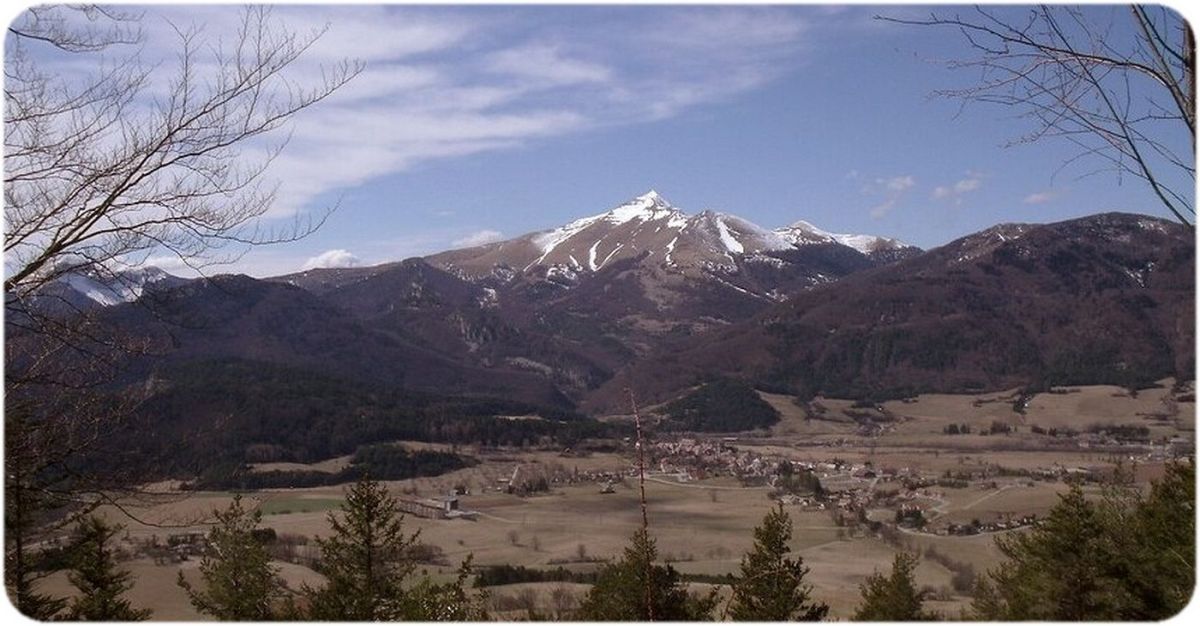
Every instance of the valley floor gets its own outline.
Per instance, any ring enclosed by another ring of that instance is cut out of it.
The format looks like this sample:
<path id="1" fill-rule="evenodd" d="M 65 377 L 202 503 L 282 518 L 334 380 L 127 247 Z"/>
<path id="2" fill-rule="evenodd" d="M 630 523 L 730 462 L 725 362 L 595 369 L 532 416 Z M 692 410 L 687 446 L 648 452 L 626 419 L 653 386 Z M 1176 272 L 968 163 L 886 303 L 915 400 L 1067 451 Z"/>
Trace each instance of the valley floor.
<path id="1" fill-rule="evenodd" d="M 814 472 L 828 493 L 824 499 L 782 494 L 795 528 L 792 546 L 810 568 L 815 597 L 831 605 L 831 617 L 846 619 L 859 601 L 858 585 L 873 571 L 885 569 L 898 549 L 923 553 L 916 580 L 932 592 L 930 607 L 953 619 L 970 602 L 961 579 L 964 570 L 980 574 L 998 564 L 995 535 L 1019 530 L 1033 516 L 1045 515 L 1065 489 L 1064 476 L 1092 479 L 1085 490 L 1098 493 L 1098 478 L 1119 463 L 1131 469 L 1142 485 L 1157 476 L 1173 454 L 1194 447 L 1194 403 L 1164 380 L 1164 388 L 1141 391 L 1136 398 L 1116 387 L 1087 387 L 1036 395 L 1016 413 L 1014 395 L 926 396 L 873 408 L 887 416 L 867 435 L 852 417 L 863 409 L 846 401 L 818 399 L 805 408 L 782 396 L 763 395 L 784 417 L 770 432 L 662 437 L 647 448 L 652 460 L 646 486 L 651 532 L 657 539 L 660 557 L 687 575 L 722 575 L 737 571 L 741 555 L 752 546 L 752 530 L 775 503 L 769 498 L 780 460 Z M 577 455 L 555 450 L 459 450 L 480 460 L 476 466 L 440 476 L 387 483 L 394 495 L 412 500 L 465 491 L 457 500 L 467 519 L 404 518 L 408 530 L 420 530 L 420 541 L 441 550 L 417 570 L 447 578 L 462 559 L 473 554 L 475 566 L 510 565 L 590 571 L 619 554 L 640 522 L 636 474 L 630 453 L 604 452 Z M 168 491 L 133 504 L 140 523 L 107 512 L 126 526 L 129 550 L 204 531 L 210 512 L 231 500 L 228 493 L 172 493 Z M 294 544 L 329 533 L 328 512 L 341 502 L 341 487 L 259 491 L 246 496 L 263 508 L 263 524 Z M 178 571 L 193 579 L 199 557 L 174 554 L 141 555 L 124 563 L 136 575 L 133 604 L 153 609 L 155 619 L 198 620 L 175 581 Z M 544 616 L 569 606 L 586 592 L 586 584 L 528 583 L 489 588 L 493 612 L 497 617 L 520 618 L 531 604 Z M 312 545 L 293 545 L 278 564 L 292 589 L 320 576 L 302 564 Z M 1148 441 L 1131 442 L 1084 436 L 1091 425 L 1147 425 Z M 546 478 L 550 490 L 522 497 L 505 491 L 532 476 Z M 924 527 L 897 525 L 897 510 L 920 510 Z M 1070 439 L 1033 433 L 1034 426 L 1080 431 Z M 46 582 L 47 592 L 68 594 L 66 578 L 58 574 Z M 1013 432 L 983 435 L 996 421 L 1013 426 Z M 969 425 L 972 434 L 945 434 L 951 423 Z M 324 461 L 329 472 L 345 461 Z"/>

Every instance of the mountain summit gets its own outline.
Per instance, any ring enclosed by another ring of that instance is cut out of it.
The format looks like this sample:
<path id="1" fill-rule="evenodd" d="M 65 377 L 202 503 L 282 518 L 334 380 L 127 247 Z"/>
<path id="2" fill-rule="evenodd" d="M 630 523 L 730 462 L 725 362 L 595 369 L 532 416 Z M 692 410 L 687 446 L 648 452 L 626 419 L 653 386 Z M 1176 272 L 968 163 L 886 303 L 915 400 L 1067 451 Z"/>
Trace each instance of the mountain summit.
<path id="1" fill-rule="evenodd" d="M 62 272 L 59 276 L 45 285 L 38 293 L 38 301 L 41 306 L 48 306 L 54 309 L 63 308 L 70 312 L 84 311 L 98 306 L 105 307 L 137 300 L 149 289 L 169 289 L 187 283 L 187 279 L 170 274 L 155 266 L 112 269 L 101 267 L 83 267 Z"/>
<path id="2" fill-rule="evenodd" d="M 693 274 L 698 270 L 722 270 L 735 273 L 742 260 L 760 255 L 785 252 L 813 244 L 833 244 L 850 248 L 869 257 L 879 252 L 918 251 L 894 239 L 865 235 L 830 234 L 803 221 L 777 230 L 769 230 L 737 216 L 709 210 L 689 216 L 653 189 L 604 213 L 578 219 L 558 228 L 532 233 L 506 241 L 434 255 L 428 259 L 432 264 L 475 278 L 489 275 L 500 268 L 521 273 L 536 273 L 549 276 L 599 271 L 617 261 L 635 258 L 660 270 L 677 273 Z"/>

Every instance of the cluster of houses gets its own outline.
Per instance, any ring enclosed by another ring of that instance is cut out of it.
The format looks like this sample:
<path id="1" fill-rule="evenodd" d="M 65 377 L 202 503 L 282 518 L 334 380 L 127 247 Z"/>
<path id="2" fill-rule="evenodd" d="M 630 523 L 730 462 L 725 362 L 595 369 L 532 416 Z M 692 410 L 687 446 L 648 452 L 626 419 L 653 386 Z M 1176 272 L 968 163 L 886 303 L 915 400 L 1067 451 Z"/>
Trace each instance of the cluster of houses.
<path id="1" fill-rule="evenodd" d="M 207 534 L 203 532 L 183 532 L 168 535 L 164 544 L 156 534 L 144 540 L 135 540 L 134 552 L 149 556 L 158 565 L 174 564 L 202 557 L 208 550 Z"/>
<path id="2" fill-rule="evenodd" d="M 950 535 L 957 536 L 975 535 L 976 534 L 1011 530 L 1032 525 L 1038 520 L 1036 514 L 1030 514 L 1017 518 L 1008 518 L 986 522 L 975 520 L 967 524 L 961 524 L 951 523 L 932 530 L 933 534 L 944 536 Z"/>

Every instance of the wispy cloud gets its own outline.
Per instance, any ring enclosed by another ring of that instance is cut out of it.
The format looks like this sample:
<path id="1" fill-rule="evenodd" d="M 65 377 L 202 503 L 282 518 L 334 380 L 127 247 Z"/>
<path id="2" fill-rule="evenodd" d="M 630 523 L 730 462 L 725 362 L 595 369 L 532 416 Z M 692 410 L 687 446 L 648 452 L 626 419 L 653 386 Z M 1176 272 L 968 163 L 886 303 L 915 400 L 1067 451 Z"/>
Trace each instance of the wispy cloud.
<path id="1" fill-rule="evenodd" d="M 556 86 L 572 85 L 582 83 L 603 83 L 612 79 L 612 70 L 607 65 L 570 57 L 561 50 L 559 46 L 545 43 L 534 43 L 491 53 L 486 59 L 485 66 L 489 72 L 530 80 L 542 84 Z"/>
<path id="2" fill-rule="evenodd" d="M 864 194 L 877 196 L 882 195 L 883 199 L 869 209 L 869 215 L 874 219 L 879 219 L 887 215 L 895 207 L 908 191 L 916 186 L 916 178 L 911 175 L 899 175 L 897 176 L 876 178 L 869 183 L 862 186 L 861 190 Z"/>
<path id="3" fill-rule="evenodd" d="M 322 209 L 333 199 L 359 185 L 436 161 L 511 149 L 607 128 L 661 120 L 734 98 L 765 85 L 804 64 L 823 15 L 780 7 L 637 7 L 626 10 L 582 9 L 578 20 L 545 19 L 545 10 L 400 6 L 276 6 L 272 13 L 280 25 L 302 37 L 322 33 L 286 76 L 298 89 L 320 82 L 322 68 L 349 58 L 365 63 L 363 74 L 322 102 L 296 116 L 265 144 L 246 146 L 246 163 L 269 156 L 271 147 L 286 139 L 286 147 L 265 172 L 267 181 L 280 183 L 269 218 L 285 218 Z M 162 98 L 177 68 L 178 29 L 201 28 L 200 36 L 211 46 L 233 44 L 240 13 L 225 6 L 148 6 L 143 23 L 148 37 L 138 54 L 144 63 L 156 66 L 150 95 Z M 319 258 L 310 249 L 290 257 L 254 251 L 256 262 L 294 268 Z M 47 71 L 88 72 L 94 60 L 68 55 L 50 60 Z M 369 262 L 394 258 L 400 251 L 377 251 L 357 242 L 353 248 Z M 200 76 L 214 68 L 206 46 L 194 68 Z M 426 252 L 425 245 L 404 249 L 404 253 Z M 441 247 L 454 236 L 442 234 Z"/>
<path id="4" fill-rule="evenodd" d="M 931 195 L 933 199 L 938 200 L 949 201 L 958 206 L 962 204 L 965 195 L 978 190 L 982 185 L 983 174 L 976 172 L 968 171 L 965 178 L 961 179 L 950 185 L 938 186 L 934 188 Z"/>
<path id="5" fill-rule="evenodd" d="M 1060 191 L 1051 189 L 1032 193 L 1023 198 L 1023 203 L 1032 205 L 1039 204 L 1043 204 L 1053 200 L 1061 195 Z"/>
<path id="6" fill-rule="evenodd" d="M 320 104 L 299 114 L 275 140 L 288 139 L 286 150 L 269 166 L 266 176 L 281 183 L 270 217 L 285 217 L 316 209 L 333 193 L 431 161 L 511 148 L 598 128 L 659 120 L 760 87 L 797 66 L 809 23 L 796 12 L 779 8 L 640 9 L 618 12 L 593 10 L 580 22 L 515 19 L 523 14 L 451 7 L 348 6 L 276 6 L 273 17 L 300 36 L 322 33 L 288 77 L 298 87 L 318 81 L 322 67 L 350 58 L 364 62 L 364 73 Z M 174 29 L 198 26 L 209 42 L 232 42 L 239 14 L 225 7 L 181 6 L 149 8 L 144 22 L 148 37 L 141 55 L 146 62 L 162 64 L 156 75 L 169 79 L 179 45 Z M 250 146 L 245 155 L 252 158 L 270 154 L 267 146 Z M 165 79 L 153 88 L 165 91 Z"/>
<path id="7" fill-rule="evenodd" d="M 881 185 L 890 191 L 898 192 L 902 192 L 911 188 L 916 184 L 913 176 L 909 175 L 899 176 L 886 179 L 877 179 L 876 183 Z"/>
<path id="8" fill-rule="evenodd" d="M 490 243 L 502 240 L 504 236 L 498 231 L 485 229 L 470 234 L 464 237 L 454 240 L 451 245 L 455 248 L 466 248 L 484 245 Z"/>

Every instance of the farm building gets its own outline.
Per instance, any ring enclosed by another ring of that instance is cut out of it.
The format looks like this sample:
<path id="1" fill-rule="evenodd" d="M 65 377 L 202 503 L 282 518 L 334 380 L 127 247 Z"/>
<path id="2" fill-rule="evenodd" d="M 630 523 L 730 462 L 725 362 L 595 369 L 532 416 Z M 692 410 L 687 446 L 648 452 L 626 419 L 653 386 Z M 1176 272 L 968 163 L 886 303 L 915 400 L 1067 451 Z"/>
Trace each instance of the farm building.
<path id="1" fill-rule="evenodd" d="M 473 519 L 477 514 L 473 511 L 462 510 L 459 506 L 459 499 L 456 495 L 419 499 L 399 499 L 399 507 L 402 511 L 419 517 L 431 519 L 443 519 L 462 518 Z"/>

